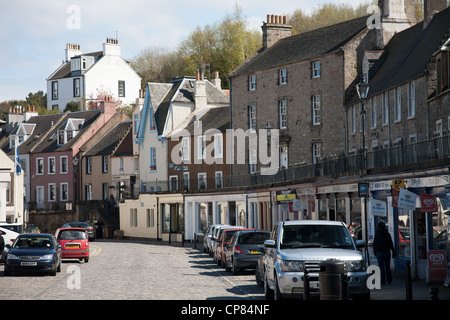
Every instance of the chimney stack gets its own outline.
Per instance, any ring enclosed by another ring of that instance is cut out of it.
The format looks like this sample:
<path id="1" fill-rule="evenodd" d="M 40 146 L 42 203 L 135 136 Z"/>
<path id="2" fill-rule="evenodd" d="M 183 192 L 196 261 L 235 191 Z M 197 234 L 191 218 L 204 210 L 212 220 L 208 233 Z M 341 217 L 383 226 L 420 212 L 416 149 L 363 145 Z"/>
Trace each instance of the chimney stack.
<path id="1" fill-rule="evenodd" d="M 204 78 L 203 72 L 198 71 L 197 69 L 196 75 L 196 79 L 194 89 L 195 109 L 201 109 L 207 106 L 206 81 L 205 83 Z"/>
<path id="2" fill-rule="evenodd" d="M 82 54 L 80 45 L 78 44 L 72 44 L 68 43 L 66 44 L 65 55 L 65 61 L 69 62 L 71 58 Z"/>
<path id="3" fill-rule="evenodd" d="M 267 14 L 267 22 L 263 24 L 262 28 L 263 34 L 263 48 L 266 49 L 270 47 L 274 44 L 279 40 L 291 36 L 292 27 L 287 22 L 287 17 L 281 15 Z"/>
<path id="4" fill-rule="evenodd" d="M 121 50 L 118 39 L 108 38 L 107 38 L 105 43 L 103 43 L 103 55 L 106 56 L 121 56 Z"/>
<path id="5" fill-rule="evenodd" d="M 221 85 L 221 79 L 219 77 L 219 73 L 220 72 L 216 71 L 214 72 L 213 73 L 211 83 L 215 86 L 220 90 L 222 90 Z"/>

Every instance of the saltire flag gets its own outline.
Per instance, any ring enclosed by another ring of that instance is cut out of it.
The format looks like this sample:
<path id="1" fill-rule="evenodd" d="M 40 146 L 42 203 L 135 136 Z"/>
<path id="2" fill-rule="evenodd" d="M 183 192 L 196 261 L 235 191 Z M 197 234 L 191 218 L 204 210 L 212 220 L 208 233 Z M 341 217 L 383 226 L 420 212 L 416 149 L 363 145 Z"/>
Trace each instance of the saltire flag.
<path id="1" fill-rule="evenodd" d="M 20 175 L 22 170 L 21 168 L 19 154 L 17 145 L 17 141 L 16 140 L 15 147 L 15 158 L 16 174 L 19 175 Z"/>

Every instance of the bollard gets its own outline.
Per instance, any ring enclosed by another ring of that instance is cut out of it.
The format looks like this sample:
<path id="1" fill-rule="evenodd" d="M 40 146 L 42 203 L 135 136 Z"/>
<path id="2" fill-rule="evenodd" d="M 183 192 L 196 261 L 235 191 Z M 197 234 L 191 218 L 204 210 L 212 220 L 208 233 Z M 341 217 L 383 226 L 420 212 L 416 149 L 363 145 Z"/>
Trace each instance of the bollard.
<path id="1" fill-rule="evenodd" d="M 439 300 L 438 293 L 439 295 L 439 289 L 436 287 L 431 287 L 429 290 L 429 292 L 431 296 L 430 295 L 430 300 L 434 300 L 435 301 Z"/>
<path id="2" fill-rule="evenodd" d="M 305 270 L 304 273 L 304 292 L 303 299 L 305 300 L 309 300 L 310 298 L 310 278 L 309 274 L 307 270 Z"/>
<path id="3" fill-rule="evenodd" d="M 412 289 L 411 270 L 411 261 L 407 260 L 409 261 L 406 261 L 406 300 L 413 300 Z"/>
<path id="4" fill-rule="evenodd" d="M 340 276 L 340 300 L 347 300 L 348 286 L 348 278 L 346 274 L 345 273 L 341 273 Z"/>
<path id="5" fill-rule="evenodd" d="M 340 298 L 341 285 L 340 282 L 340 274 L 344 272 L 344 262 L 334 259 L 329 259 L 319 263 L 320 269 L 319 278 L 320 300 L 339 300 Z"/>
<path id="6" fill-rule="evenodd" d="M 194 233 L 194 240 L 193 238 L 194 244 L 194 249 L 197 249 L 197 235 L 198 234 Z"/>

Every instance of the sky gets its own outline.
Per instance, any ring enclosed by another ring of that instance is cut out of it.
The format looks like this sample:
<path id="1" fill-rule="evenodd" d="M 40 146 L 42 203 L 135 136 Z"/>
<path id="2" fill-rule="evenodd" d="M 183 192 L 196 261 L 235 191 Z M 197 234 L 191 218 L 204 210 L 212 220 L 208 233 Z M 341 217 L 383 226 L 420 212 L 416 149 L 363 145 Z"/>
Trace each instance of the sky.
<path id="1" fill-rule="evenodd" d="M 249 28 L 259 30 L 267 14 L 285 15 L 299 9 L 309 13 L 319 5 L 332 2 L 342 4 L 351 4 L 355 6 L 366 1 L 360 0 L 195 0 L 110 0 L 106 1 L 92 0 L 0 0 L 0 101 L 25 99 L 30 92 L 34 93 L 40 90 L 46 93 L 46 80 L 61 64 L 65 56 L 66 43 L 79 44 L 83 53 L 101 51 L 106 38 L 118 38 L 121 46 L 122 58 L 131 59 L 145 49 L 151 47 L 174 49 L 197 27 L 202 27 L 220 22 L 227 15 L 232 14 L 236 5 L 241 8 L 243 17 L 247 19 Z"/>

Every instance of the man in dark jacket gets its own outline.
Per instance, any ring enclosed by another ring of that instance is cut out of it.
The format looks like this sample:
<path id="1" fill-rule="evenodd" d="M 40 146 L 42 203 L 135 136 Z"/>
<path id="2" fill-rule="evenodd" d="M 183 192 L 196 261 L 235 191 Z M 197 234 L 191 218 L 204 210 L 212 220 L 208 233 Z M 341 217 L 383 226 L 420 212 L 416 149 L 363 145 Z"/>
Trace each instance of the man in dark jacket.
<path id="1" fill-rule="evenodd" d="M 392 239 L 390 233 L 386 230 L 386 226 L 383 222 L 379 222 L 377 226 L 377 230 L 375 234 L 373 245 L 374 252 L 377 258 L 380 269 L 381 277 L 381 285 L 386 285 L 386 280 L 389 285 L 392 281 L 392 275 L 390 267 L 390 261 L 391 257 L 390 253 L 392 250 L 392 258 L 396 257 Z"/>

